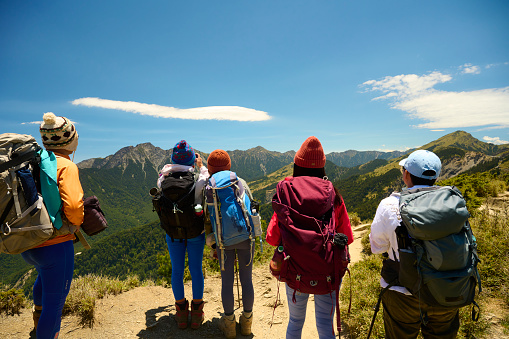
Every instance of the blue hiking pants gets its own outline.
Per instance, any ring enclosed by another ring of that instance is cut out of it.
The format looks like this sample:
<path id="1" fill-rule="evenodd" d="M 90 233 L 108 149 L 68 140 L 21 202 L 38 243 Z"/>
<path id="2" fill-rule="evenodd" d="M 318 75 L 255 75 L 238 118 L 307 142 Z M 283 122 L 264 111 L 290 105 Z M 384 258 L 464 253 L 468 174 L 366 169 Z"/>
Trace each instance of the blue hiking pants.
<path id="1" fill-rule="evenodd" d="M 73 240 L 40 248 L 34 248 L 21 253 L 24 260 L 28 263 L 35 266 L 38 273 L 36 281 L 33 287 L 33 300 L 35 305 L 42 306 L 42 310 L 36 333 L 38 339 L 57 338 L 60 330 L 62 312 L 66 298 L 69 292 L 72 280 L 74 267 L 74 255 Z"/>
<path id="2" fill-rule="evenodd" d="M 205 240 L 205 234 L 203 233 L 193 239 L 187 239 L 187 246 L 185 240 L 179 239 L 174 239 L 173 243 L 170 236 L 166 235 L 166 240 L 168 247 L 172 267 L 171 280 L 171 285 L 175 300 L 175 301 L 180 300 L 185 298 L 184 287 L 184 274 L 186 250 L 188 257 L 188 265 L 192 280 L 192 291 L 193 299 L 197 300 L 203 298 L 204 284 L 204 279 L 202 267 L 203 255 Z"/>

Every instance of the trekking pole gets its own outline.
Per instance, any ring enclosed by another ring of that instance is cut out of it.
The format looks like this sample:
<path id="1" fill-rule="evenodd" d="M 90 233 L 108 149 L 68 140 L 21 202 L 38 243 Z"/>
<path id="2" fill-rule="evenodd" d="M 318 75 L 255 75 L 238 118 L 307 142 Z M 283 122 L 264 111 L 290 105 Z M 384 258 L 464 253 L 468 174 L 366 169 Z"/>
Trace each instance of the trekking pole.
<path id="1" fill-rule="evenodd" d="M 241 306 L 240 298 L 239 285 L 239 270 L 238 263 L 238 259 L 236 256 L 235 263 L 235 269 L 237 285 L 237 294 L 238 296 L 239 310 Z"/>
<path id="2" fill-rule="evenodd" d="M 367 337 L 367 339 L 369 339 L 373 329 L 377 314 L 379 310 L 382 299 L 383 294 L 391 287 L 395 285 L 395 283 L 393 280 L 387 287 L 383 288 L 379 295 L 376 306 L 375 306 L 374 310 L 374 314 L 372 319 Z"/>

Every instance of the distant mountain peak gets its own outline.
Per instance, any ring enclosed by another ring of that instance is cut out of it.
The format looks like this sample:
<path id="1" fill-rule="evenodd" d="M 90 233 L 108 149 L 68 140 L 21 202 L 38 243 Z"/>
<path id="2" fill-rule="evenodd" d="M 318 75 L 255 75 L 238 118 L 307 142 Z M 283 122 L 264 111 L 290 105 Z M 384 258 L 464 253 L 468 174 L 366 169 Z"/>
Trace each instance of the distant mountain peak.
<path id="1" fill-rule="evenodd" d="M 112 168 L 121 167 L 124 169 L 132 162 L 140 164 L 144 167 L 148 160 L 157 172 L 171 158 L 172 150 L 164 150 L 151 144 L 150 142 L 142 143 L 135 146 L 127 146 L 122 148 L 114 154 L 104 158 L 99 158 L 89 159 L 78 163 L 78 168 Z"/>
<path id="2" fill-rule="evenodd" d="M 441 149 L 452 147 L 461 149 L 465 151 L 471 151 L 484 153 L 488 155 L 495 155 L 503 150 L 502 148 L 496 145 L 487 143 L 479 140 L 474 137 L 470 134 L 464 131 L 459 130 L 454 132 L 453 132 L 446 135 L 419 148 L 424 149 L 436 152 Z"/>

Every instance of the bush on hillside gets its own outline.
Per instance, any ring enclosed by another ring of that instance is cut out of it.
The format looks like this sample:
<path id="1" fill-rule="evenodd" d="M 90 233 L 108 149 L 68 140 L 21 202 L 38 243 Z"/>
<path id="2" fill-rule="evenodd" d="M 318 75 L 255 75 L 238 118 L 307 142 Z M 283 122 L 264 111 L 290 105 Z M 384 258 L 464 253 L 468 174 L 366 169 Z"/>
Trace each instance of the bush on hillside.
<path id="1" fill-rule="evenodd" d="M 361 224 L 361 220 L 357 213 L 353 212 L 348 214 L 350 220 L 351 226 L 357 226 Z"/>
<path id="2" fill-rule="evenodd" d="M 489 197 L 495 197 L 506 190 L 508 186 L 507 183 L 507 177 L 494 174 L 487 172 L 482 173 L 464 174 L 445 180 L 438 182 L 438 185 L 445 186 L 456 186 L 462 193 L 467 203 L 467 208 L 471 213 L 475 213 L 482 203 L 484 198 Z"/>
<path id="3" fill-rule="evenodd" d="M 18 289 L 10 289 L 6 290 L 0 290 L 0 315 L 4 314 L 13 316 L 14 315 L 19 315 L 21 310 L 22 309 L 27 306 L 27 300 L 23 293 L 23 291 Z"/>

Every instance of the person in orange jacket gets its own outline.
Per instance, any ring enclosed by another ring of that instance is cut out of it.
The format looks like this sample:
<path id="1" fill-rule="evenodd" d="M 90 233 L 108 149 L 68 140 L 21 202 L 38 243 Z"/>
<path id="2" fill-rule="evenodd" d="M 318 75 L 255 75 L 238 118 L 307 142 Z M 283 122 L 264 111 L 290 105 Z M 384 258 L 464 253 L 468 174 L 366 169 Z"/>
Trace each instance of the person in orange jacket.
<path id="1" fill-rule="evenodd" d="M 84 217 L 83 196 L 83 190 L 79 178 L 78 168 L 71 160 L 69 156 L 76 150 L 78 143 L 78 134 L 72 122 L 68 118 L 56 116 L 50 112 L 44 114 L 42 123 L 40 127 L 40 132 L 43 144 L 47 150 L 55 153 L 57 165 L 57 182 L 62 205 L 60 212 L 60 216 L 62 220 L 62 226 L 55 231 L 55 236 L 42 244 L 26 251 L 21 254 L 24 260 L 28 263 L 34 265 L 38 273 L 36 281 L 33 287 L 33 299 L 34 303 L 33 316 L 37 338 L 58 338 L 60 329 L 62 310 L 71 285 L 74 267 L 74 253 L 73 242 L 75 238 L 74 233 L 83 222 Z"/>

